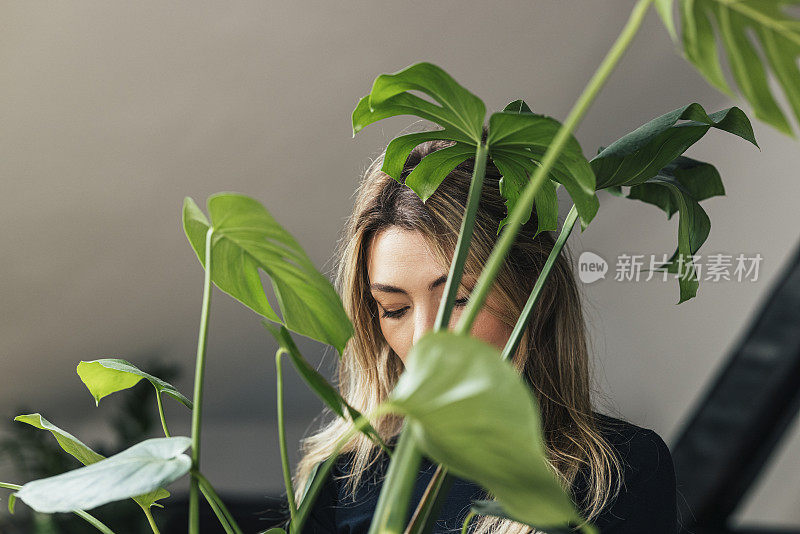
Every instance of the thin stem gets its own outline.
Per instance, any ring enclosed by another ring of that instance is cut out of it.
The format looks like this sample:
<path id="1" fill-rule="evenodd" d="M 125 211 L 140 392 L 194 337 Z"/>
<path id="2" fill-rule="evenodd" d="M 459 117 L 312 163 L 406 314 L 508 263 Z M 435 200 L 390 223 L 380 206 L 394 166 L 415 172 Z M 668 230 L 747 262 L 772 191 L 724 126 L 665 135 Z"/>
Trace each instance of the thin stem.
<path id="1" fill-rule="evenodd" d="M 227 534 L 235 534 L 223 512 L 209 494 L 201 482 L 200 486 L 200 490 L 203 495 L 215 514 L 221 525 Z"/>
<path id="2" fill-rule="evenodd" d="M 0 488 L 2 488 L 14 490 L 18 490 L 22 489 L 22 486 L 14 484 L 8 483 L 0 482 Z"/>
<path id="3" fill-rule="evenodd" d="M 456 326 L 456 332 L 460 334 L 468 333 L 491 288 L 493 282 L 519 230 L 523 217 L 529 213 L 535 196 L 570 137 L 632 41 L 638 30 L 650 5 L 654 0 L 638 0 L 632 11 L 627 23 L 576 102 L 565 121 L 548 147 L 541 163 L 536 169 L 510 214 L 508 220 L 472 293 L 469 301 Z M 426 499 L 422 499 L 406 532 L 416 534 L 430 531 L 435 518 L 428 516 L 424 522 L 416 520 L 421 510 L 429 505 L 430 500 L 439 501 L 438 491 L 431 491 Z M 429 488 L 444 484 L 439 478 L 447 475 L 447 469 L 440 465 L 429 484 Z"/>
<path id="4" fill-rule="evenodd" d="M 151 510 L 147 507 L 143 507 L 143 509 L 153 533 L 156 534 L 161 534 L 154 519 Z"/>
<path id="5" fill-rule="evenodd" d="M 156 395 L 158 410 L 163 430 L 166 437 L 171 437 L 167 426 L 164 412 L 162 403 L 161 394 L 156 387 Z"/>
<path id="6" fill-rule="evenodd" d="M 190 501 L 189 534 L 199 534 L 199 514 L 198 481 L 194 474 L 199 472 L 201 422 L 202 408 L 203 384 L 211 293 L 211 257 L 213 228 L 211 226 L 206 233 L 205 248 L 205 275 L 200 327 L 198 337 L 195 376 L 192 418 L 192 466 L 193 474 L 190 485 Z"/>
<path id="7" fill-rule="evenodd" d="M 474 160 L 473 172 L 462 222 L 450 270 L 438 311 L 434 327 L 435 332 L 448 328 L 454 303 L 461 281 L 465 264 L 468 254 L 483 185 L 488 154 L 488 146 L 482 142 L 477 145 Z M 398 482 L 391 475 L 395 473 L 406 487 L 392 490 L 394 497 L 385 497 L 382 490 L 375 516 L 383 512 L 383 506 L 393 507 L 388 503 L 398 502 L 398 498 L 402 498 L 404 503 L 408 503 L 415 478 L 400 470 L 392 471 L 393 459 L 384 486 L 395 487 Z M 421 460 L 421 453 L 413 439 L 404 439 L 406 432 L 405 426 L 399 438 L 397 450 L 403 452 L 406 469 L 415 468 L 414 476 Z M 421 507 L 425 503 L 424 499 L 413 513 L 411 524 L 415 523 L 420 515 Z M 403 521 L 408 504 L 403 505 Z M 430 485 L 425 494 L 430 492 Z"/>
<path id="8" fill-rule="evenodd" d="M 335 461 L 340 450 L 354 435 L 362 430 L 370 421 L 380 417 L 392 410 L 392 405 L 385 403 L 380 405 L 369 415 L 363 415 L 354 421 L 352 427 L 337 441 L 331 454 L 322 464 L 317 471 L 317 475 L 314 478 L 299 507 L 296 521 L 290 521 L 289 534 L 297 534 L 301 533 L 305 522 L 309 515 L 314 502 L 322 487 L 327 476 Z"/>
<path id="9" fill-rule="evenodd" d="M 389 465 L 389 469 L 379 497 L 369 530 L 369 534 L 398 534 L 403 531 L 414 484 L 417 478 L 422 457 L 412 434 L 408 429 L 408 419 L 405 420 L 403 430 L 400 434 L 393 458 Z"/>
<path id="10" fill-rule="evenodd" d="M 484 143 L 480 143 L 476 149 L 475 162 L 465 210 L 457 243 L 444 291 L 443 299 L 439 307 L 435 323 L 434 330 L 438 331 L 447 328 L 461 280 L 473 233 L 474 223 L 484 181 L 486 164 L 488 153 L 488 148 Z"/>
<path id="11" fill-rule="evenodd" d="M 462 526 L 461 534 L 467 534 L 468 525 L 472 518 L 476 515 L 475 512 L 472 511 L 471 510 L 465 519 Z"/>
<path id="12" fill-rule="evenodd" d="M 519 229 L 525 214 L 529 213 L 536 193 L 547 178 L 548 174 L 574 131 L 580 122 L 598 93 L 628 47 L 639 28 L 650 4 L 654 0 L 639 0 L 635 6 L 626 25 L 575 104 L 546 151 L 541 164 L 537 166 L 529 182 L 523 191 L 515 207 L 509 215 L 509 220 L 492 252 L 485 268 L 482 272 L 466 308 L 460 318 L 456 331 L 463 334 L 469 332 L 474 321 L 508 252 Z"/>
<path id="13" fill-rule="evenodd" d="M 242 534 L 241 530 L 237 524 L 233 516 L 229 511 L 222 500 L 216 492 L 211 484 L 205 476 L 198 472 L 192 473 L 198 480 L 205 496 L 209 501 L 209 505 L 213 501 L 221 512 L 232 530 L 237 534 Z"/>
<path id="14" fill-rule="evenodd" d="M 283 476 L 286 490 L 291 519 L 295 518 L 297 514 L 297 509 L 291 477 L 291 474 L 287 449 L 287 442 L 285 433 L 285 429 L 283 405 L 283 392 L 282 363 L 281 358 L 284 353 L 289 354 L 283 347 L 278 349 L 275 356 L 277 379 L 277 407 L 278 429 Z"/>
<path id="15" fill-rule="evenodd" d="M 73 512 L 96 528 L 101 532 L 105 534 L 115 534 L 112 530 L 96 518 L 88 513 L 82 510 L 77 510 Z"/>
<path id="16" fill-rule="evenodd" d="M 564 246 L 574 226 L 577 219 L 577 210 L 574 203 L 565 220 L 558 238 L 545 263 L 539 275 L 530 295 L 512 332 L 507 342 L 501 355 L 503 360 L 507 360 L 511 359 L 518 347 L 524 332 L 527 327 L 533 310 L 538 300 L 545 283 L 557 258 Z"/>

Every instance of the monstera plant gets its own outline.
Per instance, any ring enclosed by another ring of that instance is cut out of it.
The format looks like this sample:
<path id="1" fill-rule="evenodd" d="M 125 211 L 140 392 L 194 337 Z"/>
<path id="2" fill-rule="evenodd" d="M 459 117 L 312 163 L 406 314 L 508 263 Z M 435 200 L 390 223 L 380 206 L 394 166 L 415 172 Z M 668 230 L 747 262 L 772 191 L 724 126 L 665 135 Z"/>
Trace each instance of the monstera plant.
<path id="1" fill-rule="evenodd" d="M 509 518 L 547 532 L 598 531 L 580 515 L 547 466 L 538 405 L 521 378 L 506 361 L 514 352 L 551 267 L 578 219 L 583 232 L 598 213 L 598 190 L 652 204 L 679 220 L 675 253 L 658 268 L 677 275 L 680 304 L 696 296 L 699 282 L 692 260 L 709 235 L 711 221 L 699 202 L 725 191 L 715 166 L 682 155 L 712 128 L 730 133 L 758 147 L 747 115 L 736 107 L 709 112 L 696 102 L 662 114 L 603 147 L 589 160 L 572 134 L 639 29 L 652 3 L 683 54 L 714 86 L 733 96 L 733 90 L 723 75 L 716 39 L 720 39 L 738 89 L 760 119 L 792 136 L 787 118 L 775 102 L 766 78 L 772 71 L 796 117 L 800 118 L 800 21 L 782 11 L 786 1 L 679 0 L 681 39 L 674 24 L 672 0 L 639 0 L 617 39 L 562 124 L 517 99 L 489 116 L 483 102 L 436 65 L 424 62 L 376 78 L 370 92 L 359 100 L 352 115 L 353 133 L 390 116 L 412 115 L 434 123 L 439 129 L 398 136 L 388 145 L 382 170 L 398 180 L 409 152 L 425 140 L 442 139 L 453 143 L 424 157 L 404 181 L 424 201 L 459 163 L 474 157 L 475 165 L 466 209 L 435 327 L 412 347 L 403 373 L 387 401 L 370 414 L 360 414 L 303 358 L 292 337 L 292 332 L 331 345 L 341 354 L 353 331 L 337 293 L 296 242 L 257 200 L 235 193 L 219 193 L 207 199 L 207 217 L 191 198 L 184 199 L 182 226 L 205 272 L 193 398 L 189 400 L 171 385 L 118 358 L 81 362 L 76 371 L 96 400 L 145 380 L 154 386 L 165 437 L 149 439 L 106 459 L 38 414 L 20 415 L 17 420 L 50 432 L 64 450 L 86 465 L 76 470 L 21 485 L 0 483 L 11 490 L 9 508 L 18 500 L 41 512 L 75 512 L 106 534 L 111 530 L 85 511 L 109 501 L 131 498 L 141 507 L 155 533 L 159 531 L 151 509 L 170 494 L 163 488 L 184 475 L 190 476 L 190 533 L 198 534 L 199 494 L 205 496 L 227 534 L 242 531 L 201 470 L 200 438 L 209 308 L 213 284 L 264 318 L 264 325 L 277 341 L 278 431 L 290 518 L 285 528 L 299 534 L 337 454 L 320 463 L 296 503 L 283 424 L 281 363 L 286 355 L 313 392 L 338 416 L 352 422 L 350 433 L 338 442 L 336 452 L 358 431 L 385 449 L 392 458 L 371 526 L 370 533 L 429 533 L 453 474 L 475 481 L 496 496 L 496 500 L 475 502 L 462 528 L 465 533 L 473 516 L 485 514 Z M 521 225 L 528 220 L 535 204 L 540 231 L 559 231 L 556 244 L 503 352 L 469 336 L 468 332 Z M 498 228 L 500 237 L 453 332 L 446 330 L 463 270 L 486 166 L 489 159 L 504 176 L 499 184 L 509 212 Z M 191 437 L 171 437 L 160 402 L 164 393 L 191 410 Z M 423 453 L 440 464 L 425 495 L 407 525 L 411 490 Z M 405 426 L 393 451 L 389 449 L 368 421 L 388 412 L 405 416 Z M 557 188 L 563 186 L 574 203 L 559 230 Z M 279 306 L 280 315 L 265 295 L 259 271 L 268 274 Z M 761 60 L 748 36 L 750 29 L 758 39 L 767 61 Z M 457 350 L 458 365 L 445 355 Z"/>

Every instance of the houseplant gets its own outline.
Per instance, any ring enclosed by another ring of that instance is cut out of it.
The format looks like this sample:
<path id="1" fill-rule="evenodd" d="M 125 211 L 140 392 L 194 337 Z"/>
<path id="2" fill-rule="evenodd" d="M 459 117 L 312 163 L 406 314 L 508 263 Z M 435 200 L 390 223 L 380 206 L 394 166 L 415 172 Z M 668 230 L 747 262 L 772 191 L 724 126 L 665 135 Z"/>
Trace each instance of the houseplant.
<path id="1" fill-rule="evenodd" d="M 628 23 L 563 125 L 517 101 L 489 117 L 488 135 L 484 139 L 485 105 L 438 67 L 424 62 L 378 79 L 353 112 L 354 132 L 379 119 L 402 114 L 416 115 L 440 125 L 442 130 L 399 137 L 389 146 L 384 171 L 392 176 L 416 141 L 438 137 L 455 141 L 455 146 L 438 152 L 410 179 L 410 186 L 423 198 L 431 193 L 451 165 L 473 156 L 477 164 L 471 190 L 479 190 L 487 157 L 502 171 L 509 213 L 501 238 L 454 333 L 438 331 L 448 322 L 470 238 L 474 202 L 469 203 L 435 331 L 421 341 L 410 356 L 408 370 L 383 410 L 405 413 L 410 425 L 398 443 L 373 524 L 373 532 L 403 532 L 409 485 L 423 450 L 451 471 L 473 477 L 498 496 L 498 503 L 478 503 L 474 512 L 505 515 L 552 532 L 580 519 L 555 481 L 542 474 L 543 457 L 538 447 L 518 450 L 534 467 L 530 472 L 509 474 L 491 468 L 479 472 L 473 458 L 461 458 L 453 452 L 466 422 L 459 419 L 460 406 L 449 406 L 447 436 L 434 430 L 442 415 L 425 410 L 442 389 L 430 390 L 431 377 L 452 371 L 438 354 L 457 349 L 478 371 L 495 377 L 524 409 L 517 414 L 497 413 L 507 426 L 537 436 L 535 407 L 501 358 L 512 353 L 527 316 L 523 315 L 503 354 L 494 354 L 466 336 L 515 234 L 535 203 L 541 215 L 540 230 L 556 230 L 555 188 L 562 184 L 575 202 L 564 224 L 553 257 L 558 254 L 578 217 L 583 231 L 597 212 L 596 190 L 604 189 L 633 198 L 657 205 L 669 215 L 679 212 L 678 248 L 664 268 L 679 275 L 679 303 L 695 296 L 698 286 L 691 259 L 708 236 L 710 221 L 698 202 L 725 191 L 713 166 L 680 156 L 713 126 L 756 144 L 747 116 L 735 107 L 709 114 L 697 103 L 664 114 L 599 151 L 590 161 L 571 135 L 635 34 L 652 0 L 637 2 Z M 255 200 L 236 194 L 219 194 L 209 200 L 210 221 L 190 198 L 184 204 L 184 229 L 206 272 L 193 401 L 170 385 L 124 361 L 103 359 L 79 364 L 79 374 L 97 400 L 146 379 L 156 390 L 165 438 L 146 441 L 119 455 L 103 460 L 70 435 L 33 413 L 19 419 L 51 432 L 63 448 L 89 465 L 61 476 L 28 483 L 15 494 L 32 507 L 46 511 L 75 510 L 89 521 L 94 521 L 85 511 L 107 499 L 135 497 L 156 532 L 157 526 L 150 510 L 166 493 L 158 488 L 188 473 L 191 477 L 191 531 L 196 533 L 199 492 L 205 494 L 228 533 L 240 531 L 200 469 L 200 441 L 206 337 L 212 282 L 279 327 L 266 326 L 279 342 L 276 364 L 287 354 L 309 384 L 337 414 L 353 420 L 353 432 L 362 431 L 379 442 L 368 421 L 379 414 L 359 415 L 306 363 L 293 343 L 290 331 L 333 345 L 340 353 L 351 331 L 336 294 L 296 243 Z M 797 23 L 780 12 L 781 2 L 743 3 L 680 1 L 684 54 L 717 86 L 730 91 L 719 66 L 707 13 L 713 14 L 721 30 L 736 81 L 758 116 L 788 134 L 788 123 L 770 95 L 760 58 L 747 48 L 746 26 L 755 26 L 770 63 L 796 113 L 800 116 L 800 82 L 795 62 L 799 44 Z M 323 464 L 299 503 L 294 501 L 280 411 L 282 457 L 293 530 L 298 532 L 331 462 Z M 192 437 L 171 437 L 160 404 L 163 392 L 192 409 Z M 435 517 L 437 498 L 448 477 L 442 468 L 408 531 L 423 532 Z M 259 281 L 258 268 L 270 275 L 280 306 L 281 316 L 270 306 Z M 677 39 L 670 14 L 672 2 L 660 0 L 655 3 L 671 35 Z M 552 505 L 537 511 L 526 507 L 533 497 L 547 497 Z M 64 491 L 91 482 L 94 491 Z M 531 311 L 539 290 L 535 288 L 525 312 Z M 490 407 L 494 396 L 475 392 Z M 419 97 L 410 91 L 425 92 L 436 104 Z M 546 281 L 548 269 L 543 270 L 538 287 Z M 182 453 L 191 444 L 191 457 Z"/>

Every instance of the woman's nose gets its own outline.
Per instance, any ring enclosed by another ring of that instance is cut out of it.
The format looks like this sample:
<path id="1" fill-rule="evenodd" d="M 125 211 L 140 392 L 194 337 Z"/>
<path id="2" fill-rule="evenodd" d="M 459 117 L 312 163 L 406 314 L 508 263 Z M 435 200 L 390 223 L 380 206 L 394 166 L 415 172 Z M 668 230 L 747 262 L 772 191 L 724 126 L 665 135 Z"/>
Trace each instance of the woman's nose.
<path id="1" fill-rule="evenodd" d="M 414 326 L 413 344 L 415 344 L 427 331 L 432 330 L 434 326 L 438 308 L 434 307 L 429 307 L 423 310 L 419 309 L 415 315 Z"/>

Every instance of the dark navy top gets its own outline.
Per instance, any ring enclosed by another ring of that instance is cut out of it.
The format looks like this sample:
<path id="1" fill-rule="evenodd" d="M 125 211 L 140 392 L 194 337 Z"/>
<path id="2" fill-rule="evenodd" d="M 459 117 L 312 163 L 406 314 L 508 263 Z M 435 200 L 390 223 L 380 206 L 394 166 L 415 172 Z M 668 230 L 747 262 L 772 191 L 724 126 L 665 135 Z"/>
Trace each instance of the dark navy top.
<path id="1" fill-rule="evenodd" d="M 675 473 L 669 449 L 660 436 L 653 431 L 606 415 L 597 414 L 599 429 L 620 455 L 624 469 L 624 485 L 617 496 L 593 521 L 602 534 L 673 534 L 678 533 Z M 345 481 L 336 478 L 344 474 L 352 457 L 351 453 L 341 455 L 332 468 L 303 530 L 303 534 L 367 534 L 388 465 L 388 457 L 384 453 L 364 475 L 357 489 L 355 501 L 348 497 L 344 489 Z M 481 487 L 472 482 L 456 477 L 451 490 L 443 505 L 439 519 L 434 528 L 435 533 L 458 533 L 469 510 L 471 501 L 486 498 Z M 409 519 L 420 499 L 437 467 L 424 456 L 410 505 Z M 586 491 L 586 473 L 581 471 L 573 486 L 575 501 L 580 502 Z"/>

